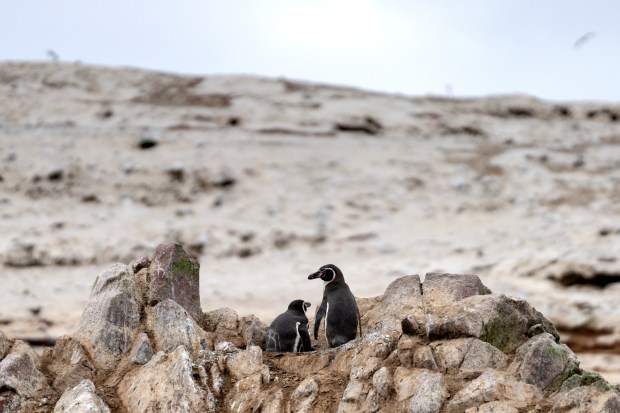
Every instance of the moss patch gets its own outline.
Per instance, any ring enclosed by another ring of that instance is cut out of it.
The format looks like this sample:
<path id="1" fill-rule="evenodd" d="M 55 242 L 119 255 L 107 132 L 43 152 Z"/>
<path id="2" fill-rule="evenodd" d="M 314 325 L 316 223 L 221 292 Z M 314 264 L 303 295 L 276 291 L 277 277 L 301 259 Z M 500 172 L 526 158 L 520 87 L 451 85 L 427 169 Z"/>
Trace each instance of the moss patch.
<path id="1" fill-rule="evenodd" d="M 571 379 L 580 372 L 579 363 L 576 359 L 571 359 L 568 352 L 570 351 L 566 347 L 553 343 L 545 349 L 547 357 L 556 360 L 559 365 L 563 365 L 565 366 L 563 370 L 545 389 L 546 392 L 554 392 L 560 389 L 564 382 L 570 378 Z M 574 386 L 573 382 L 568 384 Z"/>
<path id="2" fill-rule="evenodd" d="M 177 277 L 183 274 L 195 279 L 198 279 L 199 275 L 199 269 L 197 265 L 185 254 L 175 257 L 172 262 L 172 276 Z"/>
<path id="3" fill-rule="evenodd" d="M 555 344 L 553 344 L 548 347 L 547 346 L 546 352 L 547 356 L 551 357 L 559 362 L 559 364 L 565 365 L 568 359 L 568 357 L 566 353 L 566 350 L 560 346 Z"/>
<path id="4" fill-rule="evenodd" d="M 508 325 L 498 318 L 491 320 L 484 326 L 483 332 L 480 336 L 479 339 L 492 345 L 502 351 L 506 353 L 514 350 L 515 346 L 519 341 L 520 334 L 513 325 Z"/>

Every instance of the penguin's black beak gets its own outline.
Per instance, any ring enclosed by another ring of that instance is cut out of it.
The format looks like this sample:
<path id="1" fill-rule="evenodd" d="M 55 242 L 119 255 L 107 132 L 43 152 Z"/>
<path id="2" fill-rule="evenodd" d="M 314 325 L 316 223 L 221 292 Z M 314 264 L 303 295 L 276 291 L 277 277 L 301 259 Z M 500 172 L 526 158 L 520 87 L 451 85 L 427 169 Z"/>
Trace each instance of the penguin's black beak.
<path id="1" fill-rule="evenodd" d="M 308 278 L 310 280 L 323 277 L 322 276 L 322 272 L 320 271 L 318 271 L 314 273 L 309 275 Z"/>
<path id="2" fill-rule="evenodd" d="M 306 311 L 310 306 L 311 308 L 311 303 L 309 302 L 305 302 L 303 303 L 304 311 Z"/>

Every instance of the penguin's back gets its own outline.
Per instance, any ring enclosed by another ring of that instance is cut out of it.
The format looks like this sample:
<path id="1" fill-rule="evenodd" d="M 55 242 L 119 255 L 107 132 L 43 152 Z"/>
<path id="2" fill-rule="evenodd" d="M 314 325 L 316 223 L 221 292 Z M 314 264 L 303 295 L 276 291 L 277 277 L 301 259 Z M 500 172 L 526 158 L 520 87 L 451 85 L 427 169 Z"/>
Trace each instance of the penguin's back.
<path id="1" fill-rule="evenodd" d="M 299 326 L 308 323 L 308 321 L 306 317 L 293 311 L 286 311 L 275 318 L 268 329 L 266 341 L 266 351 L 281 352 L 297 352 L 296 345 L 299 345 L 298 330 Z"/>

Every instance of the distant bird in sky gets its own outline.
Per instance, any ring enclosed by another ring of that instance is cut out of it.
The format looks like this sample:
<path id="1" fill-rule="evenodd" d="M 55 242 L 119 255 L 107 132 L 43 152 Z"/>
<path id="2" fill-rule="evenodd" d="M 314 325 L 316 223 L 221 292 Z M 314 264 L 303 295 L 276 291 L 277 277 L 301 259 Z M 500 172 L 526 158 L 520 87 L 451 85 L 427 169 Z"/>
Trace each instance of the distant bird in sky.
<path id="1" fill-rule="evenodd" d="M 47 53 L 48 58 L 50 58 L 52 62 L 59 62 L 59 56 L 54 50 L 48 49 L 46 55 Z"/>
<path id="2" fill-rule="evenodd" d="M 576 40 L 576 41 L 573 46 L 574 50 L 580 48 L 596 36 L 596 33 L 591 31 L 584 34 Z"/>

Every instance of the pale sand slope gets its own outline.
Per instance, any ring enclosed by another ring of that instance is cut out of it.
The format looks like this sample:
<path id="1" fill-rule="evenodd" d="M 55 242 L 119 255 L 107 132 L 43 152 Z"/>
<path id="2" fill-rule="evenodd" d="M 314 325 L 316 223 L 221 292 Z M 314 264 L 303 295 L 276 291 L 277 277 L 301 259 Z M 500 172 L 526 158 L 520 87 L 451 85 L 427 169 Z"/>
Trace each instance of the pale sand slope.
<path id="1" fill-rule="evenodd" d="M 176 240 L 201 259 L 201 300 L 205 311 L 227 305 L 242 314 L 253 313 L 268 322 L 297 297 L 320 303 L 322 283 L 307 281 L 307 275 L 325 263 L 339 264 L 356 296 L 378 295 L 397 275 L 435 271 L 478 274 L 492 290 L 526 299 L 553 321 L 588 369 L 593 367 L 618 384 L 620 378 L 620 104 L 553 104 L 522 96 L 464 100 L 404 97 L 288 81 L 245 77 L 181 77 L 144 71 L 55 64 L 0 64 L 0 277 L 1 283 L 0 328 L 12 336 L 36 338 L 59 335 L 72 330 L 87 299 L 94 277 L 112 263 L 150 254 L 158 243 Z M 153 141 L 157 146 L 141 150 L 139 144 Z"/>

